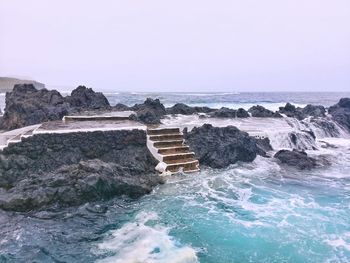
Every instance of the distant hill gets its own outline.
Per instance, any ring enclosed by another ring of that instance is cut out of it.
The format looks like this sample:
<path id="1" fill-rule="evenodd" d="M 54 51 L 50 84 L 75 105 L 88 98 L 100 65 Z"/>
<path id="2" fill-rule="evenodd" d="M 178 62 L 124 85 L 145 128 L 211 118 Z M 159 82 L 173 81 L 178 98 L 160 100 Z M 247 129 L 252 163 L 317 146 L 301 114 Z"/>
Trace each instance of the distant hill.
<path id="1" fill-rule="evenodd" d="M 7 91 L 12 91 L 13 88 L 15 84 L 32 84 L 38 89 L 40 89 L 45 88 L 45 84 L 32 80 L 26 80 L 14 78 L 6 77 L 0 77 L 0 93 L 9 92 Z"/>

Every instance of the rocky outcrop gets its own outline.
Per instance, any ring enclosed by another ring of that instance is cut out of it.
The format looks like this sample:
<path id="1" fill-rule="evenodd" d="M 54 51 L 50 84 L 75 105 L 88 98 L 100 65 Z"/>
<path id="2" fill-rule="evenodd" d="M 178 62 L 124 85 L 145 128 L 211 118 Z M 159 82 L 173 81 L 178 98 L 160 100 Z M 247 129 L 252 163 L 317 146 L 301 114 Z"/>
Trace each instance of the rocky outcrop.
<path id="1" fill-rule="evenodd" d="M 285 114 L 288 117 L 292 117 L 297 119 L 300 120 L 304 119 L 306 116 L 302 111 L 302 109 L 301 108 L 297 108 L 293 105 L 289 103 L 287 103 L 284 107 L 280 107 L 279 109 L 279 113 Z"/>
<path id="2" fill-rule="evenodd" d="M 236 117 L 239 118 L 246 118 L 250 117 L 248 112 L 242 108 L 239 108 L 236 113 Z"/>
<path id="3" fill-rule="evenodd" d="M 284 107 L 280 107 L 278 112 L 284 114 L 289 117 L 293 117 L 299 120 L 301 120 L 305 118 L 310 116 L 313 117 L 325 117 L 326 112 L 324 107 L 320 105 L 313 105 L 309 104 L 303 108 L 297 107 L 289 103 L 287 103 Z"/>
<path id="4" fill-rule="evenodd" d="M 280 118 L 283 116 L 277 112 L 274 112 L 263 107 L 263 106 L 258 105 L 256 106 L 251 107 L 248 111 L 251 115 L 253 117 L 274 118 Z"/>
<path id="5" fill-rule="evenodd" d="M 268 137 L 264 137 L 266 138 L 255 139 L 258 150 L 257 154 L 262 156 L 267 157 L 267 155 L 266 153 L 273 150 L 272 145 L 271 147 L 270 141 Z"/>
<path id="6" fill-rule="evenodd" d="M 350 98 L 342 98 L 338 103 L 333 106 L 330 107 L 328 111 L 329 114 L 331 114 L 333 120 L 349 131 L 350 131 Z"/>
<path id="7" fill-rule="evenodd" d="M 208 107 L 192 107 L 182 103 L 178 103 L 173 106 L 166 109 L 167 114 L 175 114 L 190 115 L 198 113 L 209 113 L 215 111 L 215 109 L 212 109 Z"/>
<path id="8" fill-rule="evenodd" d="M 214 168 L 224 168 L 239 161 L 246 162 L 250 162 L 254 160 L 259 150 L 256 143 L 256 140 L 248 135 L 248 133 L 240 131 L 240 130 L 233 126 L 221 127 L 214 127 L 209 124 L 205 124 L 202 126 L 193 128 L 190 132 L 184 131 L 184 137 L 186 142 L 195 153 L 196 158 L 198 159 L 201 165 L 205 165 Z"/>
<path id="9" fill-rule="evenodd" d="M 0 208 L 9 210 L 26 211 L 52 205 L 61 206 L 79 205 L 85 202 L 108 198 L 124 194 L 133 197 L 148 193 L 154 185 L 161 183 L 161 179 L 153 171 L 157 163 L 148 150 L 146 144 L 146 132 L 141 130 L 121 130 L 117 131 L 59 134 L 45 134 L 37 135 L 24 139 L 19 143 L 10 145 L 0 153 Z"/>
<path id="10" fill-rule="evenodd" d="M 38 90 L 31 84 L 23 84 L 19 85 L 15 85 L 13 91 L 6 94 L 6 105 L 5 112 L 0 129 L 6 129 L 6 130 L 18 128 L 29 125 L 37 124 L 46 121 L 60 119 L 69 112 L 70 106 L 59 92 L 54 90 L 50 91 L 44 89 Z"/>
<path id="11" fill-rule="evenodd" d="M 160 123 L 160 119 L 165 115 L 166 115 L 166 110 L 163 104 L 160 103 L 159 99 L 155 99 L 147 98 L 145 102 L 142 104 L 137 104 L 130 108 L 132 110 L 136 111 L 136 116 L 138 121 L 148 124 L 158 124 Z"/>
<path id="12" fill-rule="evenodd" d="M 88 89 L 84 86 L 80 86 L 72 92 L 72 96 L 64 97 L 56 90 L 36 89 L 33 84 L 18 84 L 20 85 L 15 85 L 13 91 L 6 93 L 6 104 L 5 113 L 1 123 L 0 129 L 10 130 L 47 121 L 60 120 L 65 115 L 82 110 L 99 109 L 109 107 L 109 103 L 102 93 L 95 93 L 92 89 Z"/>
<path id="13" fill-rule="evenodd" d="M 222 108 L 213 111 L 209 113 L 210 117 L 219 118 L 247 118 L 249 117 L 249 113 L 245 110 L 242 108 L 237 109 L 239 110 L 231 109 L 226 107 L 222 107 Z"/>
<path id="14" fill-rule="evenodd" d="M 318 118 L 319 117 L 324 117 L 326 116 L 326 112 L 325 108 L 321 105 L 313 105 L 309 104 L 302 109 L 302 113 L 307 116 L 310 116 Z"/>
<path id="15" fill-rule="evenodd" d="M 225 107 L 223 107 L 211 113 L 210 116 L 216 118 L 235 118 L 236 116 L 237 111 L 236 110 Z"/>
<path id="16" fill-rule="evenodd" d="M 98 92 L 94 92 L 91 88 L 87 88 L 84 86 L 78 86 L 77 88 L 72 91 L 71 96 L 66 97 L 66 101 L 70 104 L 70 107 L 75 108 L 92 110 L 95 109 L 101 109 L 107 108 L 111 107 L 107 99 L 102 93 Z"/>
<path id="17" fill-rule="evenodd" d="M 307 169 L 311 169 L 317 166 L 317 160 L 311 157 L 307 156 L 307 153 L 303 151 L 293 150 L 294 151 L 286 150 L 280 150 L 273 156 L 276 158 L 283 164 L 294 167 L 301 170 Z"/>
<path id="18" fill-rule="evenodd" d="M 114 109 L 112 110 L 121 111 L 126 111 L 131 110 L 130 107 L 124 104 L 120 103 L 119 103 L 112 107 Z"/>

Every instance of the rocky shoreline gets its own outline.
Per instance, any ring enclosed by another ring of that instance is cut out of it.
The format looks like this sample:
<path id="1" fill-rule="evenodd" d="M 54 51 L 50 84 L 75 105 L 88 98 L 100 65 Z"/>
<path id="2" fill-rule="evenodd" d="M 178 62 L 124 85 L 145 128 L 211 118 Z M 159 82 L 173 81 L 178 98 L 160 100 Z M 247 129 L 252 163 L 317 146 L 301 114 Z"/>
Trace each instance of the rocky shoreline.
<path id="1" fill-rule="evenodd" d="M 136 198 L 148 193 L 157 185 L 165 181 L 154 169 L 157 162 L 147 148 L 147 139 L 145 130 L 129 130 L 82 132 L 59 134 L 38 134 L 11 145 L 0 152 L 0 208 L 5 210 L 20 211 L 29 211 L 53 206 L 62 207 L 79 205 L 88 202 L 107 199 L 117 196 L 125 196 Z M 129 119 L 148 125 L 159 124 L 170 115 L 198 115 L 202 118 L 217 118 L 221 119 L 240 118 L 279 118 L 287 117 L 301 121 L 307 119 L 312 123 L 331 135 L 337 135 L 334 122 L 350 133 L 350 99 L 344 97 L 335 105 L 327 109 L 319 105 L 308 105 L 303 108 L 296 107 L 288 103 L 275 112 L 258 105 L 252 107 L 247 111 L 241 108 L 236 110 L 227 108 L 213 109 L 206 107 L 193 107 L 180 103 L 167 108 L 157 99 L 148 98 L 144 103 L 131 106 L 120 104 L 111 106 L 104 95 L 82 86 L 74 90 L 70 96 L 64 97 L 57 91 L 51 91 L 44 89 L 38 90 L 31 84 L 15 85 L 13 92 L 6 93 L 6 105 L 4 116 L 0 118 L 0 130 L 8 130 L 49 121 L 60 120 L 67 114 L 76 114 L 83 111 L 130 111 L 134 112 Z M 219 169 L 240 162 L 253 162 L 257 155 L 269 158 L 273 157 L 283 166 L 293 167 L 297 169 L 312 169 L 319 166 L 320 161 L 308 155 L 297 147 L 298 138 L 294 133 L 289 134 L 294 150 L 273 149 L 268 138 L 255 138 L 233 126 L 217 127 L 207 124 L 184 131 L 184 138 L 197 157 L 201 166 Z M 316 141 L 316 135 L 309 129 L 300 131 L 311 141 Z M 268 154 L 274 150 L 274 156 Z"/>

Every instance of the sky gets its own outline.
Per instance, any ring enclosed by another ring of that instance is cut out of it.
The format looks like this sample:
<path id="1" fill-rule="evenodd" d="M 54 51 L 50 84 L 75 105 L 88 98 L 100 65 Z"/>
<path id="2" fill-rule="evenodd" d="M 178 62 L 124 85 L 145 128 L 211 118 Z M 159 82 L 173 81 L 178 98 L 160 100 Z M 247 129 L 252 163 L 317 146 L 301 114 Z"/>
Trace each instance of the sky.
<path id="1" fill-rule="evenodd" d="M 166 92 L 181 91 L 195 92 L 210 91 L 240 92 L 249 91 L 350 91 L 350 0 L 159 0 L 0 0 L 0 76 L 22 76 L 37 80 L 49 85 L 73 87 L 82 84 L 101 91 L 162 91 Z"/>

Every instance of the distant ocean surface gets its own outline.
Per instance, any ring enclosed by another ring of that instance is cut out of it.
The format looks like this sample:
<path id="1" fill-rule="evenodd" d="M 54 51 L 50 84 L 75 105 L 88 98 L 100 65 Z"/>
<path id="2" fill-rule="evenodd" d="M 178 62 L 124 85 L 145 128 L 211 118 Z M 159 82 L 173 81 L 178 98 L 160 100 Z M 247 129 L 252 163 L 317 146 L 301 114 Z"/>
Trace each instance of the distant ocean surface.
<path id="1" fill-rule="evenodd" d="M 131 106 L 135 104 L 144 102 L 146 98 L 158 98 L 166 107 L 174 105 L 176 103 L 184 103 L 193 106 L 206 106 L 214 108 L 226 107 L 231 108 L 237 108 L 241 107 L 247 109 L 252 106 L 258 104 L 272 110 L 275 110 L 289 102 L 299 106 L 304 106 L 307 104 L 320 104 L 327 107 L 332 105 L 339 101 L 340 98 L 345 97 L 350 97 L 350 92 L 346 93 L 318 92 L 292 93 L 294 92 L 252 92 L 232 93 L 228 92 L 222 93 L 205 93 L 187 92 L 189 93 L 179 92 L 169 93 L 153 92 L 149 93 L 145 92 L 104 92 L 111 105 L 122 103 Z M 0 108 L 3 109 L 5 105 L 5 95 L 3 92 L 0 96 Z M 61 94 L 66 95 L 69 93 L 65 91 Z"/>
<path id="2" fill-rule="evenodd" d="M 253 163 L 239 163 L 231 166 L 226 169 L 216 170 L 204 168 L 197 174 L 173 176 L 167 183 L 156 188 L 152 193 L 137 200 L 121 200 L 117 198 L 112 200 L 86 204 L 76 208 L 35 212 L 30 214 L 11 213 L 0 210 L 0 262 L 55 262 L 148 263 L 257 263 L 283 262 L 294 263 L 350 263 L 350 140 L 347 136 L 340 138 L 321 138 L 337 148 L 323 149 L 319 144 L 317 154 L 323 154 L 332 159 L 332 165 L 309 171 L 299 171 L 292 169 L 283 169 L 271 158 L 257 157 Z M 111 104 L 122 103 L 129 105 L 143 102 L 147 97 L 158 98 L 168 107 L 178 102 L 189 104 L 213 107 L 248 108 L 253 105 L 259 104 L 271 109 L 276 109 L 288 102 L 302 106 L 309 103 L 327 106 L 333 105 L 342 97 L 350 97 L 350 93 L 170 93 L 119 93 L 105 93 Z M 276 142 L 280 138 L 273 138 Z"/>

